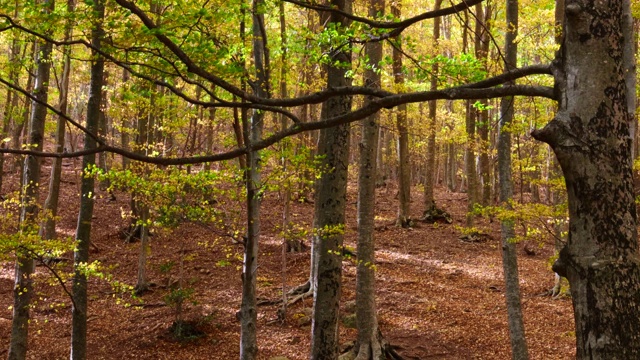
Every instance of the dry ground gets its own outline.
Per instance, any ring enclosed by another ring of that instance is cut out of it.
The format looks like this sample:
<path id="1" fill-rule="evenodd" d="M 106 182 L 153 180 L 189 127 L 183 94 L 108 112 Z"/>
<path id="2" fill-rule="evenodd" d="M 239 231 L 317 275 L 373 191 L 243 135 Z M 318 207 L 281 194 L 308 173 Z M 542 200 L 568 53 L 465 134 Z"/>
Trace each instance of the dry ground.
<path id="1" fill-rule="evenodd" d="M 438 204 L 454 216 L 454 225 L 418 223 L 412 230 L 383 225 L 393 223 L 397 201 L 394 189 L 381 189 L 377 201 L 377 300 L 381 330 L 391 343 L 399 346 L 399 352 L 409 359 L 509 359 L 509 347 L 498 226 L 482 222 L 490 229 L 491 239 L 481 243 L 462 242 L 455 225 L 463 225 L 467 195 L 439 190 L 437 194 Z M 240 261 L 233 257 L 243 249 L 226 241 L 211 247 L 214 237 L 210 230 L 186 223 L 172 233 L 157 233 L 152 239 L 152 252 L 149 258 L 149 277 L 157 285 L 139 300 L 117 296 L 108 284 L 96 278 L 90 279 L 89 330 L 89 359 L 238 359 L 239 327 L 235 314 L 240 304 Z M 547 264 L 553 248 L 550 240 L 530 256 L 525 255 L 519 244 L 521 286 L 528 344 L 532 359 L 569 359 L 575 357 L 573 324 L 570 299 L 554 299 L 541 295 L 552 286 L 553 277 Z M 48 282 L 49 277 L 44 267 L 37 267 L 36 302 L 32 311 L 29 359 L 68 359 L 70 338 L 70 302 L 59 286 Z M 121 210 L 128 210 L 128 198 L 120 193 L 116 202 L 109 201 L 106 196 L 97 200 L 92 238 L 97 247 L 92 250 L 90 258 L 100 260 L 118 280 L 131 284 L 135 283 L 139 244 L 124 244 L 117 233 L 127 222 L 121 218 Z M 258 335 L 261 359 L 283 355 L 293 359 L 308 359 L 310 325 L 298 325 L 301 309 L 312 305 L 308 299 L 288 309 L 285 323 L 276 321 L 276 306 L 260 307 Z M 264 199 L 263 230 L 258 273 L 258 291 L 261 298 L 281 297 L 282 269 L 281 246 L 273 227 L 281 222 L 281 203 L 275 193 Z M 159 270 L 170 261 L 178 264 L 181 245 L 186 251 L 184 274 L 185 284 L 195 289 L 194 301 L 186 306 L 186 318 L 200 321 L 205 337 L 186 343 L 172 341 L 165 335 L 174 319 L 174 311 L 161 300 L 168 290 L 163 286 L 177 277 L 177 265 L 168 272 Z M 0 357 L 6 356 L 10 333 L 13 263 L 1 263 L 0 268 Z M 74 236 L 79 188 L 67 162 L 58 231 L 61 236 Z M 309 250 L 298 254 L 288 254 L 286 282 L 288 289 L 305 281 L 308 273 Z M 346 259 L 343 263 L 344 286 L 343 301 L 353 300 L 355 295 L 355 265 Z M 355 243 L 355 203 L 356 187 L 351 186 L 349 196 L 347 244 Z M 310 224 L 313 204 L 295 203 L 293 212 L 295 221 Z M 421 212 L 421 193 L 413 191 L 412 213 L 417 217 Z M 341 341 L 355 339 L 355 330 L 341 328 Z M 16 187 L 14 179 L 4 190 Z"/>

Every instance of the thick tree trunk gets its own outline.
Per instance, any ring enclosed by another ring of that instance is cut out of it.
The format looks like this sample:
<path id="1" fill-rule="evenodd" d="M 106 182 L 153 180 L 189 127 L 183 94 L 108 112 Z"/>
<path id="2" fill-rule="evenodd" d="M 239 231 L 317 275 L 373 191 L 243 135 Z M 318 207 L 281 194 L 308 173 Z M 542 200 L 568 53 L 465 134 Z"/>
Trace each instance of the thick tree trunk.
<path id="1" fill-rule="evenodd" d="M 71 360 L 83 360 L 87 358 L 87 278 L 82 266 L 88 263 L 89 259 L 90 238 L 94 203 L 94 178 L 90 176 L 82 176 L 81 187 L 80 207 L 76 232 L 76 249 L 74 253 L 74 272 L 72 289 L 73 295 L 71 349 Z M 101 47 L 101 41 L 104 34 L 102 27 L 102 21 L 104 17 L 104 7 L 103 0 L 93 0 L 93 11 L 97 17 L 93 25 L 91 42 L 93 47 L 92 55 L 94 59 L 91 65 L 91 76 L 86 125 L 87 130 L 93 134 L 97 134 L 101 112 L 104 60 L 99 56 L 98 51 Z M 94 137 L 84 134 L 84 149 L 91 149 L 98 146 Z M 95 165 L 95 154 L 83 156 L 83 170 Z"/>
<path id="2" fill-rule="evenodd" d="M 321 165 L 323 169 L 333 169 L 322 174 L 317 187 L 314 225 L 318 236 L 314 239 L 317 253 L 317 268 L 314 280 L 314 308 L 312 324 L 311 360 L 332 360 L 338 357 L 338 320 L 341 289 L 341 268 L 342 262 L 341 249 L 343 240 L 348 172 L 350 127 L 348 123 L 321 131 L 321 140 L 319 146 L 319 155 L 324 157 Z M 323 103 L 321 118 L 325 119 L 349 112 L 351 108 L 351 96 L 338 96 Z M 337 87 L 350 85 L 350 80 L 345 77 L 348 66 L 329 66 L 327 70 L 327 87 Z M 338 61 L 346 65 L 351 64 L 351 54 L 343 48 L 338 51 L 333 51 L 333 61 Z M 351 0 L 332 0 L 331 5 L 342 11 L 351 12 Z M 329 15 L 329 23 L 337 23 L 343 26 L 348 26 L 348 20 L 336 12 Z"/>
<path id="3" fill-rule="evenodd" d="M 62 168 L 62 159 L 58 158 L 53 158 L 52 163 L 48 195 L 45 201 L 44 210 L 48 212 L 41 230 L 43 239 L 52 239 L 56 237 L 55 229 L 58 206 Z M 68 92 L 71 67 L 71 49 L 67 46 L 63 51 L 63 69 L 58 102 L 59 102 L 58 109 L 61 113 L 66 114 L 68 105 Z M 56 127 L 56 147 L 55 151 L 61 154 L 64 150 L 66 121 L 64 117 L 58 115 Z M 65 32 L 65 41 L 70 40 L 73 29 L 73 22 L 69 20 L 66 25 Z M 67 10 L 69 14 L 73 14 L 75 7 L 75 0 L 67 0 Z"/>
<path id="4" fill-rule="evenodd" d="M 525 360 L 529 358 L 525 335 L 520 296 L 520 291 L 516 250 L 514 224 L 512 220 L 502 220 L 501 225 L 501 234 L 503 269 L 505 284 L 505 293 L 512 354 L 512 360 Z M 511 170 L 511 135 L 509 128 L 514 116 L 514 97 L 502 98 L 500 110 L 500 131 L 498 143 L 498 162 L 500 197 L 501 204 L 508 209 L 512 208 L 510 202 L 513 196 L 513 190 Z M 505 73 L 516 67 L 517 61 L 517 45 L 515 41 L 518 29 L 518 0 L 507 0 L 507 30 L 505 40 Z"/>
<path id="5" fill-rule="evenodd" d="M 11 338 L 8 353 L 8 360 L 25 360 L 27 351 L 28 333 L 31 301 L 33 290 L 31 277 L 34 270 L 34 261 L 31 254 L 24 250 L 20 250 L 17 254 L 15 269 L 15 278 L 13 312 Z M 33 95 L 37 100 L 32 102 L 32 110 L 29 120 L 28 133 L 28 144 L 30 149 L 37 151 L 42 151 L 47 110 L 44 105 L 48 100 L 48 89 L 51 63 L 50 58 L 52 47 L 52 43 L 39 42 L 36 62 L 37 66 L 36 80 Z M 20 216 L 21 230 L 25 236 L 30 236 L 38 233 L 37 217 L 39 210 L 38 201 L 41 173 L 41 158 L 29 155 L 25 157 L 22 187 L 21 212 Z M 54 0 L 48 0 L 42 4 L 43 9 L 48 13 L 54 9 Z"/>
<path id="6" fill-rule="evenodd" d="M 640 267 L 638 259 L 637 220 L 632 177 L 630 124 L 634 117 L 630 111 L 627 93 L 635 90 L 627 88 L 627 76 L 635 76 L 635 64 L 627 62 L 633 57 L 626 53 L 632 50 L 630 0 L 614 0 L 607 2 L 596 2 L 584 0 L 566 0 L 565 37 L 558 61 L 554 62 L 556 83 L 560 97 L 559 109 L 554 119 L 542 129 L 532 133 L 536 139 L 549 143 L 555 152 L 564 173 L 568 195 L 570 220 L 568 240 L 553 268 L 569 280 L 574 310 L 578 359 L 640 359 Z"/>

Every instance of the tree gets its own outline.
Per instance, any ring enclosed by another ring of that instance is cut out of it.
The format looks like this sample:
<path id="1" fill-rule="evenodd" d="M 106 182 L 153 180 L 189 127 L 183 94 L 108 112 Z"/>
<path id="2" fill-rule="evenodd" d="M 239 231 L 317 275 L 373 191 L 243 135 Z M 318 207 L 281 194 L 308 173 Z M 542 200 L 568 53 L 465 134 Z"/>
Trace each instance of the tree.
<path id="1" fill-rule="evenodd" d="M 411 185 L 411 173 L 409 165 L 409 153 L 408 148 L 409 142 L 407 120 L 407 112 L 406 103 L 398 107 L 396 111 L 396 123 L 398 131 L 398 195 L 399 201 L 396 225 L 407 228 L 410 224 L 410 218 L 409 211 L 411 199 L 410 195 Z M 404 72 L 402 60 L 401 38 L 399 36 L 396 40 L 398 44 L 394 44 L 392 52 L 393 61 L 392 65 L 394 84 L 399 92 L 405 91 L 404 87 L 405 85 Z M 392 2 L 391 9 L 392 15 L 396 18 L 400 18 L 401 14 L 401 1 Z"/>
<path id="2" fill-rule="evenodd" d="M 260 209 L 262 193 L 260 172 L 261 164 L 261 159 L 258 151 L 251 151 L 247 157 L 248 167 L 245 171 L 245 176 L 247 195 L 247 234 L 244 246 L 244 256 L 242 278 L 242 300 L 239 318 L 241 323 L 240 356 L 241 360 L 252 360 L 257 358 L 257 312 L 256 287 L 258 248 L 260 236 Z M 253 53 L 256 80 L 252 86 L 256 95 L 263 98 L 269 96 L 269 83 L 268 72 L 269 62 L 267 42 L 267 35 L 265 31 L 263 8 L 265 3 L 261 0 L 253 0 L 252 5 L 252 15 Z M 243 124 L 244 143 L 254 143 L 260 141 L 264 124 L 264 112 L 254 109 L 250 121 Z"/>
<path id="3" fill-rule="evenodd" d="M 393 38 L 420 21 L 459 12 L 479 4 L 482 0 L 470 0 L 440 10 L 426 12 L 405 20 L 389 21 L 365 18 L 351 13 L 349 1 L 335 1 L 326 6 L 311 2 L 288 1 L 299 6 L 321 11 L 327 19 L 328 52 L 321 54 L 327 62 L 327 84 L 326 89 L 295 98 L 272 98 L 244 90 L 239 80 L 247 74 L 232 55 L 223 59 L 235 67 L 229 72 L 217 55 L 232 53 L 233 46 L 219 46 L 207 41 L 183 41 L 196 27 L 167 26 L 153 22 L 142 8 L 129 0 L 115 0 L 110 11 L 126 20 L 131 29 L 138 31 L 143 46 L 129 46 L 115 36 L 121 32 L 114 31 L 113 48 L 102 50 L 79 38 L 72 43 L 94 49 L 106 59 L 148 85 L 161 87 L 183 102 L 203 107 L 236 108 L 247 111 L 283 114 L 289 120 L 286 128 L 258 138 L 247 138 L 237 147 L 213 154 L 178 157 L 162 157 L 132 152 L 98 137 L 96 149 L 75 150 L 66 154 L 44 152 L 40 147 L 22 149 L 16 144 L 0 151 L 29 157 L 46 156 L 59 158 L 76 157 L 91 153 L 110 152 L 134 159 L 162 165 L 182 165 L 225 160 L 253 153 L 294 134 L 322 129 L 321 148 L 328 171 L 322 175 L 316 198 L 319 260 L 313 331 L 312 358 L 334 358 L 337 345 L 337 303 L 340 292 L 340 249 L 344 219 L 344 195 L 349 137 L 348 124 L 368 117 L 381 109 L 439 99 L 455 100 L 498 98 L 508 96 L 540 96 L 558 100 L 560 109 L 555 119 L 534 135 L 552 145 L 562 166 L 569 191 L 571 222 L 570 238 L 555 268 L 570 279 L 575 307 L 579 356 L 586 358 L 637 358 L 639 345 L 635 335 L 638 331 L 639 281 L 634 255 L 637 250 L 635 209 L 631 177 L 630 122 L 633 118 L 632 78 L 636 73 L 630 61 L 631 21 L 628 0 L 612 0 L 605 4 L 584 0 L 567 1 L 568 16 L 563 47 L 552 66 L 540 65 L 526 66 L 484 79 L 437 90 L 398 93 L 362 86 L 351 86 L 350 46 Z M 3 23 L 49 44 L 69 45 L 56 37 L 3 15 Z M 320 103 L 324 105 L 321 120 L 302 121 L 291 108 Z M 33 103 L 58 114 L 58 110 L 12 81 L 0 77 L 2 84 L 29 97 Z M 554 75 L 555 86 L 508 84 L 529 75 Z M 142 65 L 126 56 L 140 49 L 153 49 L 143 54 L 158 61 L 153 65 Z M 193 93 L 194 87 L 200 87 L 210 95 L 199 99 Z M 369 101 L 359 101 L 353 110 L 351 100 L 353 96 L 368 97 Z M 73 118 L 66 116 L 71 125 L 84 130 Z M 373 36 L 374 28 L 387 29 Z M 347 28 L 350 22 L 357 22 L 359 27 Z M 594 71 L 592 63 L 603 64 Z"/>
<path id="4" fill-rule="evenodd" d="M 55 218 L 57 214 L 62 168 L 62 159 L 55 158 L 52 162 L 48 196 L 45 202 L 44 209 L 49 212 L 41 229 L 42 236 L 46 239 L 52 239 L 56 236 L 55 232 L 56 222 Z M 62 78 L 60 82 L 60 87 L 58 109 L 66 115 L 68 106 L 68 96 L 71 68 L 71 52 L 69 47 L 66 47 L 63 52 L 63 63 Z M 56 127 L 56 151 L 60 152 L 64 152 L 66 119 L 64 117 L 58 116 Z M 69 18 L 66 20 L 64 41 L 70 41 L 73 30 L 73 22 L 71 16 L 75 8 L 75 0 L 67 0 L 67 10 Z"/>
<path id="5" fill-rule="evenodd" d="M 321 163 L 322 168 L 330 170 L 323 172 L 316 188 L 314 227 L 317 233 L 314 237 L 313 243 L 317 264 L 312 264 L 315 269 L 312 288 L 314 292 L 312 327 L 311 352 L 310 358 L 314 360 L 337 359 L 338 353 L 338 330 L 339 306 L 341 290 L 342 252 L 345 218 L 346 195 L 348 175 L 350 124 L 342 124 L 321 130 L 318 153 L 323 159 Z M 340 87 L 350 85 L 350 79 L 345 76 L 351 63 L 351 50 L 344 49 L 332 49 L 330 63 L 327 67 L 327 87 Z M 344 95 L 330 99 L 323 103 L 321 118 L 326 119 L 347 114 L 351 111 L 352 96 Z M 327 20 L 327 29 L 349 26 L 349 19 L 344 15 L 351 13 L 351 0 L 333 0 L 330 4 L 345 13 L 329 12 Z"/>
<path id="6" fill-rule="evenodd" d="M 358 177 L 358 228 L 356 284 L 356 321 L 358 333 L 357 344 L 354 349 L 357 360 L 383 359 L 385 355 L 379 334 L 375 296 L 375 198 L 377 167 L 377 154 L 379 130 L 379 114 L 375 113 L 362 121 L 362 140 L 359 145 L 360 153 L 360 159 Z M 382 58 L 382 42 L 366 44 L 366 54 L 369 61 L 365 73 L 365 86 L 373 88 L 381 88 L 381 76 L 378 68 Z M 384 0 L 369 0 L 369 17 L 375 18 L 384 14 Z M 408 214 L 401 209 L 398 218 L 398 223 L 402 226 L 406 226 Z M 406 113 L 401 110 L 398 114 L 398 123 L 406 120 Z M 409 183 L 403 179 L 401 173 L 399 183 Z M 394 70 L 403 70 L 394 65 Z M 394 74 L 396 78 L 402 75 Z M 404 190 L 401 185 L 400 192 Z"/>
<path id="7" fill-rule="evenodd" d="M 23 249 L 17 252 L 17 258 L 15 268 L 15 279 L 13 312 L 10 347 L 8 353 L 8 360 L 26 360 L 30 308 L 33 291 L 32 281 L 31 277 L 34 271 L 35 264 L 32 253 Z M 50 59 L 52 44 L 46 41 L 40 41 L 38 45 L 36 84 L 34 88 L 32 97 L 33 103 L 28 128 L 29 132 L 28 147 L 36 151 L 42 151 L 44 140 L 47 109 L 45 105 L 48 100 L 48 88 L 51 64 Z M 23 176 L 20 220 L 21 231 L 27 237 L 32 236 L 38 233 L 38 222 L 37 218 L 39 211 L 38 201 L 41 173 L 41 158 L 33 155 L 26 155 L 24 162 L 24 172 Z M 52 13 L 54 6 L 54 0 L 46 0 L 40 4 L 42 10 L 45 15 Z"/>
<path id="8" fill-rule="evenodd" d="M 635 65 L 633 61 L 632 24 L 629 0 L 621 0 L 599 3 L 580 0 L 566 1 L 566 17 L 562 47 L 558 58 L 553 64 L 559 107 L 555 117 L 543 128 L 531 134 L 537 139 L 548 143 L 554 151 L 562 168 L 568 193 L 570 219 L 568 240 L 553 268 L 559 274 L 568 278 L 570 284 L 576 327 L 577 357 L 581 359 L 630 359 L 640 357 L 640 342 L 636 335 L 640 330 L 640 266 L 638 262 L 637 218 L 632 177 L 630 124 L 634 119 L 634 102 L 629 100 L 634 94 Z M 596 72 L 592 64 L 599 64 Z M 590 56 L 583 56 L 587 50 Z"/>
<path id="9" fill-rule="evenodd" d="M 428 115 L 429 119 L 428 128 L 427 158 L 426 165 L 427 170 L 424 187 L 424 204 L 425 212 L 429 212 L 436 208 L 434 194 L 436 171 L 436 134 L 437 112 L 437 100 L 431 100 L 428 105 Z M 438 78 L 439 66 L 438 62 L 434 62 L 431 68 L 430 90 L 433 91 L 437 90 L 438 84 Z M 434 19 L 433 39 L 437 52 L 439 48 L 438 44 L 440 37 L 440 28 L 441 22 L 439 18 Z M 436 10 L 440 8 L 442 0 L 437 0 L 434 6 Z"/>
<path id="10" fill-rule="evenodd" d="M 87 300 L 87 280 L 86 267 L 89 261 L 89 250 L 91 242 L 91 229 L 94 205 L 94 177 L 84 173 L 81 181 L 80 206 L 76 231 L 76 247 L 74 253 L 73 300 L 72 317 L 71 350 L 70 358 L 74 360 L 83 360 L 87 358 Z M 104 19 L 105 10 L 103 0 L 94 0 L 92 10 L 93 11 L 91 41 L 93 47 L 89 98 L 87 108 L 87 117 L 86 126 L 88 133 L 85 134 L 84 149 L 94 149 L 97 144 L 96 139 L 92 134 L 97 134 L 99 119 L 102 114 L 101 108 L 104 66 L 104 60 L 99 54 L 104 33 L 102 23 Z M 83 171 L 88 172 L 96 163 L 94 153 L 83 156 Z"/>
<path id="11" fill-rule="evenodd" d="M 516 250 L 514 224 L 512 220 L 506 219 L 501 221 L 501 234 L 503 269 L 505 284 L 505 295 L 506 301 L 512 353 L 512 359 L 517 360 L 525 360 L 529 358 L 525 336 L 520 295 L 520 291 Z M 511 171 L 511 135 L 509 127 L 514 117 L 514 97 L 505 97 L 501 99 L 500 116 L 500 130 L 498 142 L 498 163 L 500 194 L 500 201 L 505 208 L 510 209 L 513 196 L 513 189 Z M 517 61 L 517 44 L 515 40 L 518 34 L 518 0 L 508 0 L 507 5 L 507 29 L 505 41 L 505 72 L 516 68 Z"/>

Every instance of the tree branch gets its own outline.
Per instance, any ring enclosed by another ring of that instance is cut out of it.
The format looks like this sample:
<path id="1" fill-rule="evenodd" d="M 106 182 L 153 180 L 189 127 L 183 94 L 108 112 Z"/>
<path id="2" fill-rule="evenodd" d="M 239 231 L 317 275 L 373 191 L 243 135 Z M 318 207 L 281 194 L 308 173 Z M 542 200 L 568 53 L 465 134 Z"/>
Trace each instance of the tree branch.
<path id="1" fill-rule="evenodd" d="M 391 108 L 401 104 L 421 102 L 442 99 L 454 100 L 467 99 L 484 99 L 511 96 L 537 96 L 555 99 L 553 88 L 544 86 L 513 85 L 503 87 L 475 89 L 462 86 L 441 90 L 391 95 L 371 100 L 368 104 L 347 114 L 320 121 L 301 123 L 297 123 L 260 141 L 250 144 L 246 144 L 244 147 L 212 155 L 175 158 L 167 158 L 155 157 L 139 154 L 109 145 L 103 145 L 91 150 L 84 150 L 71 153 L 55 153 L 13 149 L 0 149 L 0 153 L 11 153 L 44 157 L 69 158 L 81 156 L 92 153 L 109 152 L 121 155 L 133 160 L 160 165 L 182 165 L 229 160 L 251 152 L 266 148 L 287 137 L 307 131 L 327 128 L 360 120 L 384 108 Z"/>

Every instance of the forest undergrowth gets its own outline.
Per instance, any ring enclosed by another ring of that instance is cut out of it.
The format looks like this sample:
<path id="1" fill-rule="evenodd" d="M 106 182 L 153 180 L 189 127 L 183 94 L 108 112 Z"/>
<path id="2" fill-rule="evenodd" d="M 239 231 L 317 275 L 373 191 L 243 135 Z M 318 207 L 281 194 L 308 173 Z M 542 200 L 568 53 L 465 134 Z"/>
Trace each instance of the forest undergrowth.
<path id="1" fill-rule="evenodd" d="M 490 235 L 479 242 L 461 241 L 466 209 L 466 194 L 449 192 L 439 187 L 436 192 L 437 205 L 453 215 L 453 224 L 417 222 L 414 227 L 405 229 L 394 226 L 397 204 L 396 189 L 391 186 L 378 190 L 376 207 L 377 275 L 377 302 L 381 331 L 398 352 L 407 359 L 509 359 L 509 344 L 501 264 L 499 224 L 478 218 L 477 222 Z M 242 247 L 213 228 L 187 222 L 170 232 L 154 231 L 148 261 L 149 291 L 137 297 L 114 288 L 106 281 L 95 276 L 89 279 L 88 359 L 235 359 L 239 352 L 239 323 L 235 317 L 240 305 Z M 552 298 L 546 295 L 554 280 L 548 261 L 553 255 L 552 239 L 546 242 L 518 246 L 523 307 L 528 345 L 532 359 L 567 359 L 575 357 L 575 337 L 570 298 L 566 297 Z M 29 341 L 29 358 L 45 360 L 68 358 L 71 332 L 71 304 L 63 289 L 51 277 L 46 267 L 38 265 Z M 129 197 L 118 192 L 114 202 L 106 192 L 98 192 L 93 222 L 91 259 L 99 261 L 103 270 L 119 282 L 135 285 L 140 243 L 124 243 L 119 233 L 128 223 L 121 215 L 128 210 Z M 306 299 L 287 308 L 284 320 L 279 318 L 276 304 L 261 306 L 258 316 L 258 340 L 261 360 L 283 355 L 291 360 L 308 358 L 310 330 L 308 315 L 313 300 Z M 282 295 L 282 240 L 276 229 L 281 222 L 281 202 L 277 193 L 268 193 L 264 200 L 258 274 L 258 296 L 262 299 L 279 299 Z M 65 162 L 58 227 L 59 237 L 72 237 L 76 226 L 78 199 L 78 184 L 70 160 Z M 7 262 L 0 264 L 0 356 L 5 356 L 9 344 L 14 264 Z M 346 256 L 343 265 L 343 278 L 341 343 L 355 340 L 356 330 L 349 327 L 349 303 L 355 299 L 355 260 Z M 309 249 L 303 253 L 287 253 L 286 289 L 291 289 L 308 279 Z M 357 185 L 350 182 L 345 244 L 355 248 Z M 293 222 L 310 228 L 314 204 L 295 201 L 291 212 Z M 181 300 L 181 320 L 198 331 L 180 340 L 175 339 L 176 299 Z M 411 214 L 417 218 L 422 211 L 421 191 L 413 188 Z M 72 254 L 60 258 L 62 269 L 70 269 Z M 184 293 L 176 294 L 174 290 L 181 274 Z M 18 183 L 16 178 L 5 182 L 4 194 L 9 191 L 8 185 Z M 46 165 L 42 173 L 50 173 Z"/>

